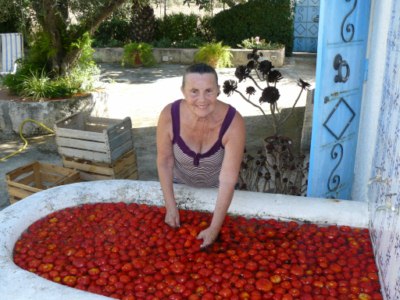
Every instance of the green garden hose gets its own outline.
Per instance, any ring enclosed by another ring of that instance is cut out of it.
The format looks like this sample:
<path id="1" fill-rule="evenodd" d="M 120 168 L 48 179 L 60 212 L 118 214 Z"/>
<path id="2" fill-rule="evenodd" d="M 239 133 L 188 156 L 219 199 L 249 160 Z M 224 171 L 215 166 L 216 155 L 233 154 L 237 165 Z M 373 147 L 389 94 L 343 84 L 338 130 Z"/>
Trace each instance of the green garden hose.
<path id="1" fill-rule="evenodd" d="M 44 124 L 35 120 L 31 119 L 26 119 L 20 124 L 19 129 L 19 135 L 22 140 L 23 140 L 24 144 L 23 146 L 14 152 L 4 157 L 0 158 L 0 162 L 2 162 L 15 155 L 25 150 L 28 145 L 28 141 L 23 135 L 23 129 L 24 125 L 28 122 L 32 122 L 42 127 L 51 133 L 54 134 L 54 131 L 48 127 Z"/>

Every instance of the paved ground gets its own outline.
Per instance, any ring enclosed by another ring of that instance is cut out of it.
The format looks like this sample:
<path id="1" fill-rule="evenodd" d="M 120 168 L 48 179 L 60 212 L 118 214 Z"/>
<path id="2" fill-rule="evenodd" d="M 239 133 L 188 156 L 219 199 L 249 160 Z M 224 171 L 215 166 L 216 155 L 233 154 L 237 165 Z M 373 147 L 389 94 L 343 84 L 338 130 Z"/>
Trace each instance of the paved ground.
<path id="1" fill-rule="evenodd" d="M 155 162 L 155 127 L 159 113 L 166 104 L 181 97 L 180 89 L 182 72 L 186 66 L 178 65 L 164 65 L 154 68 L 123 69 L 116 65 L 105 64 L 100 65 L 101 71 L 99 86 L 106 90 L 112 103 L 108 109 L 109 118 L 123 118 L 127 116 L 131 118 L 133 126 L 133 132 L 138 160 L 139 176 L 141 180 L 157 180 L 157 174 Z M 5 179 L 6 173 L 35 160 L 62 165 L 54 140 L 54 136 L 49 135 L 27 139 L 29 143 L 27 149 L 3 162 L 0 162 L 0 209 L 9 205 L 8 196 Z M 282 107 L 291 107 L 298 93 L 297 80 L 301 78 L 313 86 L 315 82 L 315 55 L 296 55 L 291 58 L 287 58 L 283 67 L 279 68 L 284 78 L 278 85 L 281 96 L 278 104 Z M 271 126 L 266 123 L 259 110 L 242 100 L 237 96 L 228 97 L 222 93 L 220 99 L 233 105 L 245 117 L 247 129 L 247 147 L 250 153 L 262 147 L 263 138 L 268 135 Z M 18 136 L 3 136 L 0 130 L 0 159 L 21 147 L 23 143 Z M 305 94 L 303 94 L 298 104 L 300 108 L 296 117 L 292 118 L 293 126 L 297 133 L 301 132 L 302 122 L 302 114 L 305 104 Z M 219 81 L 221 86 L 226 79 L 235 79 L 234 74 L 235 69 L 231 68 L 218 69 Z M 248 85 L 242 85 L 244 89 Z"/>

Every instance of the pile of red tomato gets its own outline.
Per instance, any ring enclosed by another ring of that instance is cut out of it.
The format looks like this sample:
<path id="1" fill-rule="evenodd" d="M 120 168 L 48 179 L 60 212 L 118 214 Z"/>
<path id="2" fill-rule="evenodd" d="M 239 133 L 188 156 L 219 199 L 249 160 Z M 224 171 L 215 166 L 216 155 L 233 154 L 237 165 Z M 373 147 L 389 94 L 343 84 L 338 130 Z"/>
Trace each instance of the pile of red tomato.
<path id="1" fill-rule="evenodd" d="M 200 250 L 201 241 L 196 239 L 198 233 L 209 225 L 211 217 L 209 213 L 181 210 L 181 228 L 172 229 L 164 223 L 164 208 L 138 204 L 112 203 L 96 203 L 70 208 L 55 212 L 32 224 L 16 243 L 14 250 L 14 261 L 18 266 L 55 282 L 79 289 L 123 300 L 138 299 L 277 299 L 285 300 L 296 299 L 306 300 L 311 299 L 356 299 L 361 300 L 382 299 L 378 275 L 368 230 L 341 226 L 330 226 L 320 227 L 314 224 L 302 224 L 272 220 L 247 219 L 239 216 L 227 216 L 217 241 L 207 249 Z"/>

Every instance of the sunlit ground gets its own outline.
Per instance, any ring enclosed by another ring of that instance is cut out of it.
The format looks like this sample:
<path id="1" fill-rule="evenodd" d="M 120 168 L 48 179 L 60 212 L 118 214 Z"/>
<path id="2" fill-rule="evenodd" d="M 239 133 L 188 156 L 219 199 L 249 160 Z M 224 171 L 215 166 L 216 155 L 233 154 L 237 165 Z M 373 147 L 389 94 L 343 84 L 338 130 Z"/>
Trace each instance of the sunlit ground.
<path id="1" fill-rule="evenodd" d="M 108 113 L 110 118 L 123 118 L 130 115 L 134 128 L 153 126 L 156 124 L 158 116 L 164 106 L 173 101 L 182 97 L 180 89 L 182 76 L 185 66 L 179 65 L 165 65 L 155 68 L 138 68 L 134 69 L 119 68 L 115 65 L 107 65 L 103 64 L 101 77 L 98 85 L 106 90 L 108 95 Z M 300 89 L 297 84 L 299 78 L 310 83 L 312 89 L 315 85 L 315 60 L 293 58 L 287 58 L 284 66 L 276 69 L 282 73 L 283 78 L 277 85 L 281 96 L 278 102 L 280 108 L 292 107 L 299 93 Z M 246 102 L 237 94 L 228 96 L 221 92 L 219 99 L 233 105 L 244 117 L 261 115 L 260 110 Z M 225 80 L 237 80 L 234 74 L 236 68 L 217 69 L 221 90 Z M 239 89 L 244 95 L 246 87 L 254 84 L 249 80 L 239 83 Z M 305 106 L 306 100 L 306 92 L 303 92 L 298 102 L 297 107 Z M 257 104 L 261 94 L 258 93 L 252 97 L 253 102 Z M 269 114 L 268 104 L 262 104 L 265 113 Z M 259 82 L 260 87 L 266 87 L 265 82 Z"/>

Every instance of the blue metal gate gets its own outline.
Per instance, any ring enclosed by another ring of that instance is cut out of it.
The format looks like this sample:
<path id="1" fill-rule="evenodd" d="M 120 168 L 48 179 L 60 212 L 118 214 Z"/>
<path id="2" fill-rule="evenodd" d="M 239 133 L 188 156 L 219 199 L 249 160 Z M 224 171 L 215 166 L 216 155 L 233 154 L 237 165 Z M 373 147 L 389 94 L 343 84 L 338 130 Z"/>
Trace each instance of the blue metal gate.
<path id="1" fill-rule="evenodd" d="M 307 196 L 329 198 L 350 199 L 353 179 L 354 166 L 363 84 L 366 77 L 366 46 L 368 34 L 370 9 L 370 0 L 321 0 L 320 23 L 318 42 L 318 52 L 316 74 L 316 85 L 314 103 L 309 175 L 307 192 Z"/>
<path id="2" fill-rule="evenodd" d="M 298 52 L 310 52 L 314 53 L 317 52 L 318 31 L 319 21 L 319 10 L 320 0 L 296 0 L 295 3 L 294 31 L 294 40 L 293 51 Z"/>

